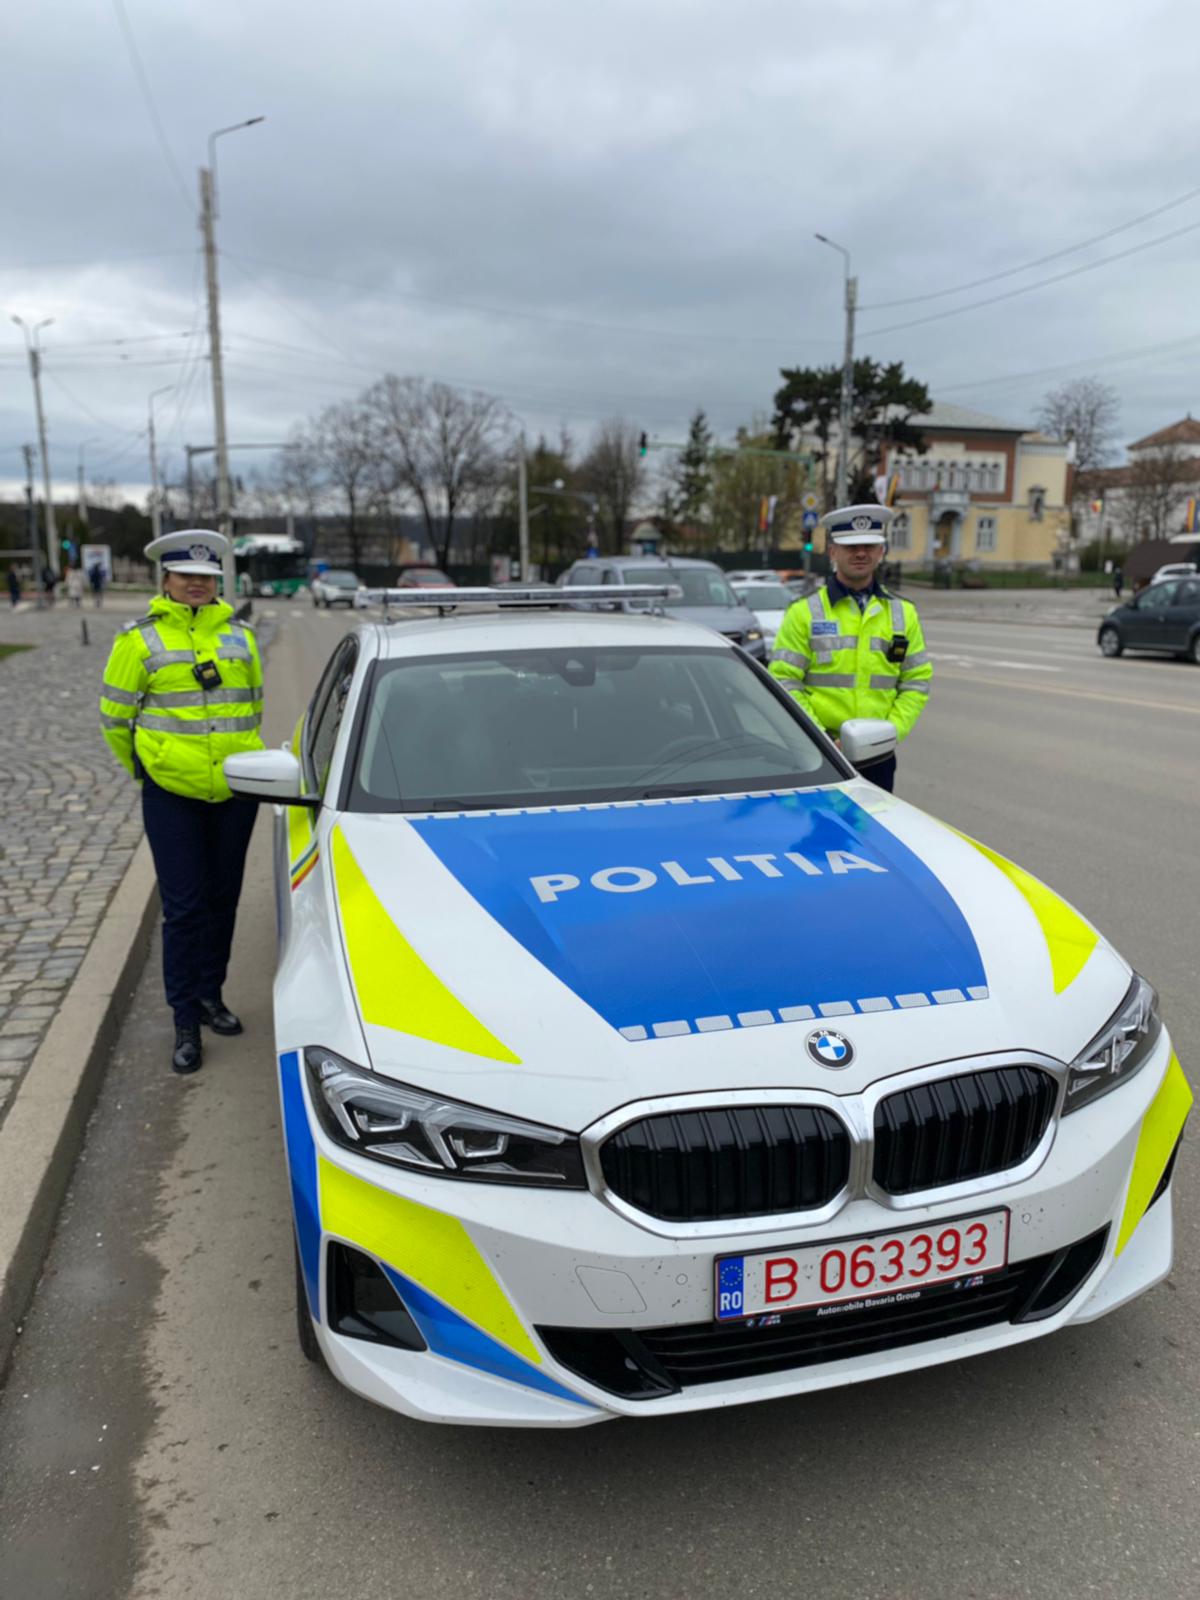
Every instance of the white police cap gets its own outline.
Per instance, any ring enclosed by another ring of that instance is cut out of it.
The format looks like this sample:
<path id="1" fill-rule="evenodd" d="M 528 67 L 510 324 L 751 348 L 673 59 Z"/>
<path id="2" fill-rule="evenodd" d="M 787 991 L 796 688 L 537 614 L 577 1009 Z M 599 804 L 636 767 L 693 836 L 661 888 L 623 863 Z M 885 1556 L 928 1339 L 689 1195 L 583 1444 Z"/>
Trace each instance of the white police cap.
<path id="1" fill-rule="evenodd" d="M 821 517 L 821 525 L 826 531 L 827 540 L 842 545 L 881 545 L 886 543 L 888 528 L 895 514 L 894 509 L 875 503 L 835 508 Z"/>
<path id="2" fill-rule="evenodd" d="M 164 571 L 218 577 L 222 575 L 222 561 L 229 548 L 228 540 L 221 533 L 204 529 L 187 529 L 162 535 L 146 546 L 144 552 L 148 559 L 160 561 Z"/>

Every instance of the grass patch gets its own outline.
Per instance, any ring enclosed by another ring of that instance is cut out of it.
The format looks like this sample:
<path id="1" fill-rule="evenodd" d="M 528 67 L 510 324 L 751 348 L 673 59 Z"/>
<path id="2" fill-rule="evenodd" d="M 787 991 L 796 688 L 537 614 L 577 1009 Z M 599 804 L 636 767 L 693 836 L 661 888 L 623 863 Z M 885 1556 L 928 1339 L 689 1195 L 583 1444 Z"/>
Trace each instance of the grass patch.
<path id="1" fill-rule="evenodd" d="M 6 656 L 34 648 L 33 646 L 21 644 L 7 645 L 0 642 L 0 659 Z"/>

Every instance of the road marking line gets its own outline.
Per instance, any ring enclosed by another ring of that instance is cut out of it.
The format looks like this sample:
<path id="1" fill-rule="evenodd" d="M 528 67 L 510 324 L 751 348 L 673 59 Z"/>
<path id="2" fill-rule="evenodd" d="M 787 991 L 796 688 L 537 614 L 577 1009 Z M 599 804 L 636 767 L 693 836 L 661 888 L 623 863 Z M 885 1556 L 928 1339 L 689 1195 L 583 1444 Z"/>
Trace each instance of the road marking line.
<path id="1" fill-rule="evenodd" d="M 1016 670 L 1050 672 L 1056 673 L 1062 671 L 1061 667 L 1049 665 L 1043 662 L 1034 663 L 1020 662 L 1004 659 L 984 660 L 984 666 L 999 666 Z M 975 657 L 954 655 L 930 650 L 930 658 L 936 661 L 951 661 L 961 666 L 974 667 L 976 663 Z"/>
<path id="2" fill-rule="evenodd" d="M 1062 687 L 1026 684 L 1027 692 L 1038 692 L 1054 695 L 1093 699 L 1109 704 L 1168 711 L 1200 716 L 1200 706 L 1188 706 L 1177 703 L 1150 701 Z M 1013 686 L 1010 680 L 989 678 L 970 673 L 957 673 L 943 669 L 936 674 L 937 679 L 954 678 L 973 684 L 987 684 L 1011 690 Z"/>

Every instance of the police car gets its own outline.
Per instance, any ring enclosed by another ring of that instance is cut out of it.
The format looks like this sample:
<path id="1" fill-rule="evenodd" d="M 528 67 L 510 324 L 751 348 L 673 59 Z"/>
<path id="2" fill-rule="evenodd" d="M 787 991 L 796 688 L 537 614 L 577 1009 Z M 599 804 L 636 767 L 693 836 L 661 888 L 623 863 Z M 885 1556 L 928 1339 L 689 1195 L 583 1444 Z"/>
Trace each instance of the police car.
<path id="1" fill-rule="evenodd" d="M 1165 1277 L 1172 1260 L 1171 1176 L 1191 1095 L 1148 982 L 1057 894 L 987 846 L 870 785 L 746 654 L 707 630 L 652 614 L 598 613 L 496 603 L 511 593 L 460 591 L 435 614 L 362 624 L 339 644 L 288 749 L 231 757 L 225 768 L 234 789 L 276 802 L 280 954 L 275 996 L 278 1072 L 295 1226 L 300 1343 L 355 1392 L 414 1417 L 445 1422 L 562 1427 L 726 1406 L 874 1378 L 1024 1343 L 1113 1310 Z M 849 757 L 887 745 L 887 724 L 845 726 Z"/>

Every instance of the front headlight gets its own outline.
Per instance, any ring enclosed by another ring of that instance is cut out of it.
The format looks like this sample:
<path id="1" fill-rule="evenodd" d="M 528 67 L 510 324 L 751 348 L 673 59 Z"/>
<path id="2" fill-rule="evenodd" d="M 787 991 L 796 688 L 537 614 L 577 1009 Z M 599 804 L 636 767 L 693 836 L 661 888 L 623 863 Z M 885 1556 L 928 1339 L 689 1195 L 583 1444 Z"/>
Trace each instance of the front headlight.
<path id="1" fill-rule="evenodd" d="M 1135 974 L 1122 1005 L 1104 1028 L 1071 1065 L 1063 1109 L 1065 1115 L 1121 1086 L 1139 1071 L 1154 1050 L 1162 1030 L 1157 993 L 1145 979 Z"/>
<path id="2" fill-rule="evenodd" d="M 582 1189 L 587 1187 L 578 1140 L 569 1133 L 425 1093 L 360 1068 L 323 1047 L 307 1047 L 304 1054 L 312 1101 L 325 1131 L 340 1145 L 372 1158 L 429 1175 L 499 1183 Z"/>
<path id="3" fill-rule="evenodd" d="M 746 638 L 748 642 L 754 642 L 762 639 L 764 633 L 759 629 L 750 629 L 746 634 Z"/>

